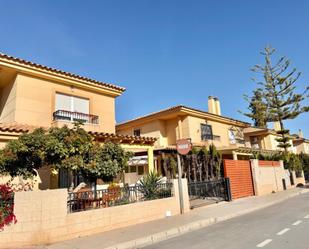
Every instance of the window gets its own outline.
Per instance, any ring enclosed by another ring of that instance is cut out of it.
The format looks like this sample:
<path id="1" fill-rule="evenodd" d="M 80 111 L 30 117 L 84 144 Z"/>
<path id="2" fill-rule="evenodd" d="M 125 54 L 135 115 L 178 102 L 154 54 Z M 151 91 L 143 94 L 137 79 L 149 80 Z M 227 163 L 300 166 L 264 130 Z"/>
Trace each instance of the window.
<path id="1" fill-rule="evenodd" d="M 254 149 L 259 149 L 260 146 L 259 145 L 258 138 L 256 137 L 250 137 L 251 147 Z"/>
<path id="2" fill-rule="evenodd" d="M 138 175 L 144 175 L 144 166 L 138 166 Z"/>
<path id="3" fill-rule="evenodd" d="M 240 130 L 236 128 L 232 128 L 228 130 L 228 137 L 229 135 L 230 144 L 237 144 L 235 143 L 241 144 L 245 144 L 245 142 L 242 130 Z"/>
<path id="4" fill-rule="evenodd" d="M 87 114 L 89 114 L 89 99 L 82 98 L 74 96 L 58 93 L 56 93 L 55 109 L 57 109 L 54 111 L 61 110 L 73 112 L 77 112 Z"/>
<path id="5" fill-rule="evenodd" d="M 135 129 L 133 133 L 134 135 L 135 136 L 140 136 L 141 134 L 141 130 L 140 129 L 136 129 L 136 131 Z"/>
<path id="6" fill-rule="evenodd" d="M 201 124 L 201 139 L 202 141 L 207 140 L 212 140 L 213 138 L 212 129 L 211 125 L 203 124 Z"/>
<path id="7" fill-rule="evenodd" d="M 231 144 L 236 144 L 236 138 L 233 130 L 229 130 L 228 132 L 230 143 Z"/>
<path id="8" fill-rule="evenodd" d="M 89 100 L 87 99 L 69 95 L 58 93 L 56 93 L 55 102 L 55 107 L 54 120 L 76 121 L 79 121 L 89 123 L 98 123 L 98 117 L 92 116 L 92 118 L 89 114 Z"/>
<path id="9" fill-rule="evenodd" d="M 136 173 L 137 169 L 137 166 L 133 165 L 134 166 L 130 166 L 130 173 Z"/>

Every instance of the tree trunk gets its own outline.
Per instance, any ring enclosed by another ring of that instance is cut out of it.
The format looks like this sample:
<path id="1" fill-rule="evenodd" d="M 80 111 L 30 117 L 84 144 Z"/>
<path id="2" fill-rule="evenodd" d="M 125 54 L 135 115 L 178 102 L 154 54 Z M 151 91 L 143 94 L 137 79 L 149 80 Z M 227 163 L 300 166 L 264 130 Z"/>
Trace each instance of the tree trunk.
<path id="1" fill-rule="evenodd" d="M 281 131 L 284 131 L 284 127 L 283 123 L 281 119 L 279 119 L 279 120 Z M 286 137 L 284 132 L 282 132 L 282 138 L 285 139 L 285 137 Z M 284 147 L 285 153 L 287 153 L 288 152 L 287 147 Z"/>

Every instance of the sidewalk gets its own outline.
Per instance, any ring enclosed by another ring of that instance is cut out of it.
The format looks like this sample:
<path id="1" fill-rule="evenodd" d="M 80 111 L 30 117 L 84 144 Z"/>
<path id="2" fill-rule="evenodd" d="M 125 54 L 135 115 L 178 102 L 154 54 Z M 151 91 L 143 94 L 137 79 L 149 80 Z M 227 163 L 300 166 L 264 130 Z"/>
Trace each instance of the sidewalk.
<path id="1" fill-rule="evenodd" d="M 285 191 L 260 197 L 250 197 L 237 200 L 228 203 L 224 202 L 206 207 L 201 207 L 193 210 L 188 213 L 141 224 L 111 231 L 95 235 L 79 238 L 50 245 L 37 247 L 37 249 L 100 249 L 116 249 L 135 248 L 140 247 L 173 237 L 178 236 L 184 233 L 205 227 L 212 224 L 254 211 L 274 204 L 280 202 L 297 195 L 309 192 L 309 189 L 302 189 L 296 188 Z"/>

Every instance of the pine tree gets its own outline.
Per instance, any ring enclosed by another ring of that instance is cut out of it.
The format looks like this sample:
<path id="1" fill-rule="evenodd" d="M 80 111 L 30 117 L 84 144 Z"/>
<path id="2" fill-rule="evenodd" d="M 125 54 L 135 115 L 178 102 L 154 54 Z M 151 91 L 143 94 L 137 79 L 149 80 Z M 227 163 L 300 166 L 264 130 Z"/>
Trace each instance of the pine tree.
<path id="1" fill-rule="evenodd" d="M 270 46 L 265 48 L 263 52 L 261 52 L 265 59 L 265 65 L 255 65 L 251 71 L 262 74 L 263 81 L 257 83 L 261 86 L 263 97 L 267 106 L 267 122 L 279 122 L 281 130 L 277 132 L 282 137 L 277 140 L 279 143 L 278 147 L 284 148 L 285 152 L 290 145 L 289 131 L 290 130 L 285 129 L 283 121 L 295 118 L 301 114 L 309 111 L 309 107 L 301 105 L 303 100 L 308 97 L 307 93 L 309 89 L 307 86 L 303 93 L 295 93 L 296 83 L 301 74 L 294 68 L 290 70 L 290 60 L 285 57 L 281 57 L 276 63 L 272 64 L 271 58 L 276 50 Z"/>
<path id="2" fill-rule="evenodd" d="M 251 99 L 248 95 L 244 95 L 245 100 L 249 103 L 249 107 L 247 108 L 251 111 L 248 113 L 242 113 L 246 116 L 252 119 L 255 125 L 253 126 L 266 128 L 267 126 L 267 119 L 266 114 L 267 106 L 265 102 L 264 101 L 263 96 L 262 89 L 258 88 L 259 89 L 254 90 Z"/>

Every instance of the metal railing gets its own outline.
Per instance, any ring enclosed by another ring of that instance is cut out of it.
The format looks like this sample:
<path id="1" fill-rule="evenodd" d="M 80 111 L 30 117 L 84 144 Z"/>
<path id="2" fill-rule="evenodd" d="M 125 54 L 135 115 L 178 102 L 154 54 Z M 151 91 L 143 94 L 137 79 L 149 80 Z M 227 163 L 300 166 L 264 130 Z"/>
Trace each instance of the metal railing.
<path id="1" fill-rule="evenodd" d="M 241 144 L 245 144 L 245 140 L 243 139 L 237 139 L 239 138 L 235 139 L 236 141 L 236 143 Z"/>
<path id="2" fill-rule="evenodd" d="M 227 178 L 221 178 L 223 179 L 205 181 L 201 182 L 192 182 L 188 183 L 188 191 L 190 199 L 191 200 L 196 199 L 200 199 L 215 198 L 218 200 L 222 200 L 229 201 L 231 200 L 230 189 L 229 179 Z"/>
<path id="3" fill-rule="evenodd" d="M 53 120 L 55 121 L 59 120 L 66 121 L 73 121 L 85 123 L 94 124 L 99 124 L 99 116 L 95 115 L 82 113 L 78 112 L 73 112 L 65 110 L 58 110 L 53 113 Z"/>
<path id="4" fill-rule="evenodd" d="M 220 141 L 221 139 L 221 137 L 217 135 L 213 135 L 213 139 L 212 140 L 216 141 Z"/>
<path id="5" fill-rule="evenodd" d="M 158 184 L 156 188 L 150 193 L 144 188 L 139 185 L 134 186 L 116 187 L 115 188 L 92 191 L 69 192 L 68 195 L 67 207 L 69 213 L 82 211 L 94 209 L 99 208 L 105 208 L 115 206 L 122 205 L 144 201 L 172 197 L 173 193 L 172 192 L 173 183 L 165 183 L 163 184 Z"/>
<path id="6" fill-rule="evenodd" d="M 217 135 L 202 135 L 201 138 L 202 141 L 212 140 L 216 141 L 220 141 L 221 139 L 221 137 Z"/>

